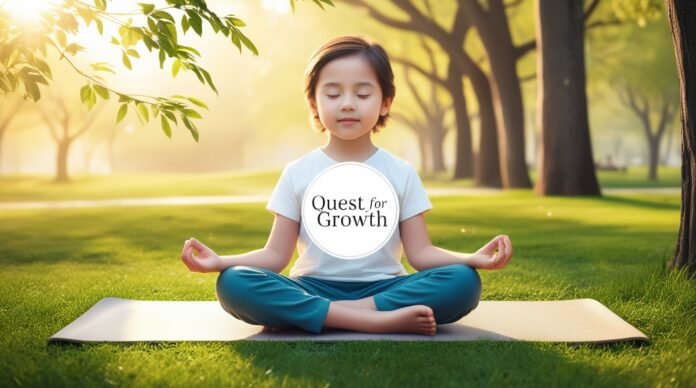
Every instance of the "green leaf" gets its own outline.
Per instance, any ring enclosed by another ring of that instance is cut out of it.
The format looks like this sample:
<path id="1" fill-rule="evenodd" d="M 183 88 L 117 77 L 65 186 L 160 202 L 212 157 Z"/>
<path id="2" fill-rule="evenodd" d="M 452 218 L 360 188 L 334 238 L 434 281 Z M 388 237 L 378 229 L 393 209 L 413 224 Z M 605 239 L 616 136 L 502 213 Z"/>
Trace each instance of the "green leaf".
<path id="1" fill-rule="evenodd" d="M 239 32 L 239 36 L 243 44 L 256 56 L 258 56 L 258 51 L 256 47 L 254 45 L 243 33 Z"/>
<path id="2" fill-rule="evenodd" d="M 156 5 L 152 4 L 138 3 L 140 6 L 144 15 L 148 15 L 154 11 Z"/>
<path id="3" fill-rule="evenodd" d="M 159 118 L 161 118 L 161 125 L 162 129 L 166 135 L 170 138 L 172 137 L 172 133 L 169 122 L 168 122 L 167 118 L 163 115 Z"/>
<path id="4" fill-rule="evenodd" d="M 149 114 L 147 108 L 144 104 L 140 103 L 136 103 L 136 111 L 138 116 L 141 121 L 141 123 L 150 121 L 149 120 Z"/>
<path id="5" fill-rule="evenodd" d="M 218 94 L 218 92 L 212 80 L 212 78 L 208 72 L 205 69 L 201 68 L 200 69 L 200 70 L 203 76 L 206 80 L 211 89 L 217 94 Z"/>
<path id="6" fill-rule="evenodd" d="M 246 26 L 245 22 L 237 18 L 230 16 L 227 17 L 227 18 L 233 26 L 238 27 L 242 27 Z"/>
<path id="7" fill-rule="evenodd" d="M 172 76 L 175 77 L 176 77 L 181 67 L 181 61 L 178 59 L 177 59 L 173 62 L 172 69 Z"/>
<path id="8" fill-rule="evenodd" d="M 48 63 L 38 58 L 35 58 L 34 60 L 36 67 L 50 79 L 52 79 L 52 75 L 49 64 Z"/>
<path id="9" fill-rule="evenodd" d="M 32 99 L 35 102 L 39 100 L 40 98 L 40 91 L 38 87 L 35 82 L 29 81 L 25 81 L 24 83 L 25 89 L 27 93 Z"/>
<path id="10" fill-rule="evenodd" d="M 122 59 L 123 63 L 128 69 L 132 69 L 132 66 L 130 60 L 126 54 L 125 51 L 122 56 Z"/>
<path id="11" fill-rule="evenodd" d="M 187 99 L 192 103 L 207 110 L 209 110 L 208 106 L 202 101 L 196 98 L 192 97 L 188 97 Z"/>
<path id="12" fill-rule="evenodd" d="M 192 109 L 183 109 L 184 114 L 185 113 L 188 118 L 198 119 L 202 119 L 202 116 L 196 111 Z"/>
<path id="13" fill-rule="evenodd" d="M 167 117 L 170 121 L 172 121 L 176 124 L 178 124 L 178 122 L 175 115 L 172 112 L 168 111 L 163 111 L 163 113 L 162 114 Z"/>
<path id="14" fill-rule="evenodd" d="M 100 71 L 109 72 L 115 74 L 115 71 L 111 68 L 109 63 L 103 62 L 97 62 L 99 63 L 90 64 L 91 67 L 96 71 Z"/>
<path id="15" fill-rule="evenodd" d="M 105 11 L 106 9 L 106 0 L 94 0 L 94 3 L 97 8 L 101 11 Z"/>
<path id="16" fill-rule="evenodd" d="M 186 116 L 182 114 L 181 119 L 184 124 L 189 130 L 194 138 L 195 141 L 198 142 L 199 135 L 198 131 L 195 126 Z"/>
<path id="17" fill-rule="evenodd" d="M 171 23 L 175 23 L 175 21 L 173 17 L 168 13 L 164 11 L 159 10 L 152 13 L 151 16 L 157 19 L 162 19 L 170 21 Z"/>
<path id="18" fill-rule="evenodd" d="M 240 53 L 241 53 L 242 48 L 241 47 L 241 42 L 239 36 L 239 32 L 235 30 L 236 31 L 232 31 L 231 38 L 233 44 L 239 49 Z"/>
<path id="19" fill-rule="evenodd" d="M 83 104 L 87 104 L 89 102 L 91 94 L 91 87 L 88 85 L 84 85 L 80 90 L 80 95 L 81 101 Z"/>
<path id="20" fill-rule="evenodd" d="M 190 27 L 190 25 L 188 19 L 186 15 L 183 15 L 181 21 L 182 31 L 183 29 L 184 34 L 187 32 Z"/>
<path id="21" fill-rule="evenodd" d="M 97 29 L 100 35 L 103 35 L 103 21 L 102 23 L 101 19 L 95 19 L 95 24 L 96 22 Z"/>
<path id="22" fill-rule="evenodd" d="M 184 52 L 188 52 L 197 56 L 200 57 L 201 55 L 199 51 L 192 47 L 180 45 L 179 44 L 177 52 L 178 51 L 179 52 L 183 51 Z"/>
<path id="23" fill-rule="evenodd" d="M 67 43 L 67 38 L 65 32 L 61 30 L 57 30 L 56 33 L 56 38 L 58 42 L 61 47 L 65 47 Z"/>
<path id="24" fill-rule="evenodd" d="M 140 58 L 140 56 L 138 52 L 134 49 L 129 49 L 126 51 L 128 55 L 136 58 Z"/>
<path id="25" fill-rule="evenodd" d="M 84 50 L 84 47 L 79 45 L 75 43 L 70 43 L 64 50 L 74 56 L 75 54 L 76 56 L 77 52 Z"/>
<path id="26" fill-rule="evenodd" d="M 160 48 L 159 52 L 159 56 L 160 68 L 163 69 L 163 67 L 165 60 L 165 53 L 164 49 Z"/>
<path id="27" fill-rule="evenodd" d="M 187 10 L 187 14 L 189 15 L 189 22 L 191 26 L 191 28 L 195 31 L 197 35 L 202 36 L 202 20 L 200 16 L 194 11 L 190 10 Z"/>
<path id="28" fill-rule="evenodd" d="M 109 91 L 101 85 L 95 84 L 93 87 L 95 92 L 103 99 L 105 100 L 109 100 Z"/>
<path id="29" fill-rule="evenodd" d="M 117 114 L 116 124 L 117 122 L 117 124 L 121 122 L 125 117 L 128 111 L 128 105 L 129 104 L 125 103 L 121 105 Z"/>

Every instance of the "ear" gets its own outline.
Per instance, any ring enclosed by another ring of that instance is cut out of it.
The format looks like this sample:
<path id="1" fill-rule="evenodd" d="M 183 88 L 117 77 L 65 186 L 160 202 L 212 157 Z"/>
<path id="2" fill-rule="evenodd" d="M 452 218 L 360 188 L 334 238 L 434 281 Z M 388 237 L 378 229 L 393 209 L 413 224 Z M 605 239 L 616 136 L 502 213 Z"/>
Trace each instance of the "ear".
<path id="1" fill-rule="evenodd" d="M 393 100 L 393 96 L 392 98 L 385 98 L 382 103 L 382 106 L 380 112 L 380 116 L 386 116 L 389 112 Z"/>
<path id="2" fill-rule="evenodd" d="M 308 102 L 309 108 L 312 115 L 314 117 L 318 115 L 318 110 L 316 105 L 316 101 L 313 99 L 309 99 Z"/>

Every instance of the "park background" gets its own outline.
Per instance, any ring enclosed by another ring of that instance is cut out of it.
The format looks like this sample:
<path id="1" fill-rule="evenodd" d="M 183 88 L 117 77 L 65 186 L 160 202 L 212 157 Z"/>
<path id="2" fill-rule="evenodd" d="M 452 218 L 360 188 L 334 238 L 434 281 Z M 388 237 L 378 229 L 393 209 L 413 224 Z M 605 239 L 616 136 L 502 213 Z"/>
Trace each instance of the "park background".
<path id="1" fill-rule="evenodd" d="M 458 120 L 450 92 L 425 74 L 447 77 L 449 54 L 424 34 L 386 26 L 357 1 L 322 3 L 285 1 L 208 1 L 209 8 L 222 16 L 231 13 L 247 23 L 241 30 L 252 40 L 258 55 L 203 26 L 203 38 L 179 30 L 179 41 L 200 51 L 199 65 L 211 72 L 218 94 L 186 70 L 172 78 L 170 60 L 161 71 L 156 54 L 130 55 L 128 70 L 121 49 L 99 34 L 94 23 L 73 37 L 85 50 L 67 58 L 84 70 L 93 62 L 110 62 L 116 73 L 101 72 L 105 84 L 123 93 L 162 96 L 182 94 L 203 100 L 209 109 L 199 109 L 198 140 L 182 125 L 173 127 L 170 139 L 157 120 L 141 121 L 134 108 L 117 124 L 119 105 L 114 97 L 87 110 L 82 87 L 90 82 L 54 53 L 47 56 L 53 76 L 38 102 L 23 98 L 22 90 L 4 95 L 0 107 L 0 259 L 1 297 L 0 382 L 12 385 L 232 384 L 239 385 L 457 385 L 467 382 L 495 385 L 611 385 L 688 386 L 696 375 L 693 347 L 696 335 L 691 321 L 696 305 L 693 280 L 666 268 L 675 246 L 679 222 L 680 148 L 679 91 L 669 26 L 661 2 L 620 0 L 585 1 L 584 8 L 593 12 L 585 22 L 584 44 L 588 127 L 593 162 L 581 169 L 597 176 L 602 195 L 549 197 L 536 187 L 542 138 L 538 117 L 538 52 L 528 45 L 536 39 L 535 1 L 505 1 L 505 13 L 514 45 L 527 48 L 513 66 L 521 90 L 524 163 L 532 184 L 480 183 L 475 177 L 482 127 L 478 96 L 469 78 L 462 77 L 462 97 L 466 103 L 471 140 L 466 156 L 457 144 Z M 83 208 L 64 201 L 177 196 L 268 195 L 285 164 L 324 144 L 326 137 L 312 130 L 303 92 L 303 73 L 311 52 L 328 39 L 342 34 L 361 34 L 383 45 L 393 60 L 397 92 L 389 125 L 373 138 L 377 145 L 416 165 L 424 181 L 435 206 L 426 219 L 435 246 L 472 252 L 497 233 L 509 234 L 515 245 L 515 259 L 505 271 L 482 271 L 485 300 L 538 300 L 595 298 L 652 338 L 650 344 L 623 343 L 599 346 L 527 343 L 170 344 L 47 346 L 46 339 L 105 296 L 158 300 L 214 300 L 214 276 L 188 273 L 178 257 L 183 240 L 195 236 L 223 255 L 262 248 L 273 220 L 261 203 L 116 207 L 106 204 Z M 490 81 L 495 79 L 486 46 L 472 25 L 463 47 Z M 447 30 L 458 2 L 412 1 L 418 10 Z M 16 22 L 31 27 L 37 11 L 8 0 L 0 3 Z M 369 2 L 377 11 L 396 20 L 408 19 L 397 1 Z M 80 133 L 69 145 L 62 173 L 57 153 L 62 133 Z M 114 13 L 140 9 L 136 2 L 105 2 Z M 115 27 L 104 24 L 105 36 L 118 35 Z M 573 143 L 564 152 L 588 151 Z M 504 28 L 499 19 L 490 21 L 497 30 Z M 65 132 L 60 117 L 69 117 Z"/>

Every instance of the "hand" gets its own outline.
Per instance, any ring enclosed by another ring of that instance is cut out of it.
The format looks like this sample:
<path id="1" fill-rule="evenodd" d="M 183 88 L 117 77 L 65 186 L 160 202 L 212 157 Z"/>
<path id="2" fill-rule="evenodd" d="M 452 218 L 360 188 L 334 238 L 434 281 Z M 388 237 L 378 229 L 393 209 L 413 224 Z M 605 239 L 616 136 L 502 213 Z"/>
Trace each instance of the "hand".
<path id="1" fill-rule="evenodd" d="M 512 258 L 513 252 L 511 242 L 508 236 L 504 235 L 498 235 L 468 259 L 468 263 L 475 268 L 491 270 L 504 268 Z"/>
<path id="2" fill-rule="evenodd" d="M 212 272 L 219 271 L 221 267 L 221 258 L 212 250 L 194 238 L 185 241 L 181 256 L 182 260 L 191 272 Z"/>

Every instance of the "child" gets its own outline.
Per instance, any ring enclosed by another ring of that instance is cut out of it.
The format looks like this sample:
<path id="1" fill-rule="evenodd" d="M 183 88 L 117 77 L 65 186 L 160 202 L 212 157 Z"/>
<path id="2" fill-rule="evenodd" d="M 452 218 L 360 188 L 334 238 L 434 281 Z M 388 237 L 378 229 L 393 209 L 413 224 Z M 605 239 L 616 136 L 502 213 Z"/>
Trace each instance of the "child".
<path id="1" fill-rule="evenodd" d="M 355 36 L 341 36 L 330 41 L 315 52 L 306 71 L 305 93 L 315 127 L 329 135 L 326 145 L 289 164 L 284 170 L 267 206 L 276 217 L 265 247 L 248 253 L 221 257 L 193 237 L 186 241 L 182 251 L 182 259 L 191 272 L 221 272 L 217 280 L 217 294 L 222 307 L 233 316 L 251 324 L 263 325 L 272 330 L 295 327 L 318 334 L 324 327 L 374 333 L 394 332 L 434 335 L 438 324 L 455 322 L 475 308 L 480 299 L 481 283 L 476 269 L 500 269 L 507 265 L 512 256 L 512 247 L 508 236 L 498 236 L 473 254 L 453 252 L 433 246 L 427 231 L 423 213 L 432 208 L 417 173 L 410 164 L 373 145 L 370 134 L 385 126 L 395 93 L 392 70 L 387 56 L 382 47 Z M 361 162 L 374 168 L 386 176 L 398 194 L 400 207 L 399 225 L 386 245 L 366 258 L 347 260 L 329 255 L 311 241 L 300 218 L 303 193 L 314 177 L 331 165 L 347 161 Z M 279 274 L 290 262 L 296 243 L 299 256 L 288 277 Z M 402 245 L 409 264 L 419 272 L 408 275 L 400 262 Z"/>

